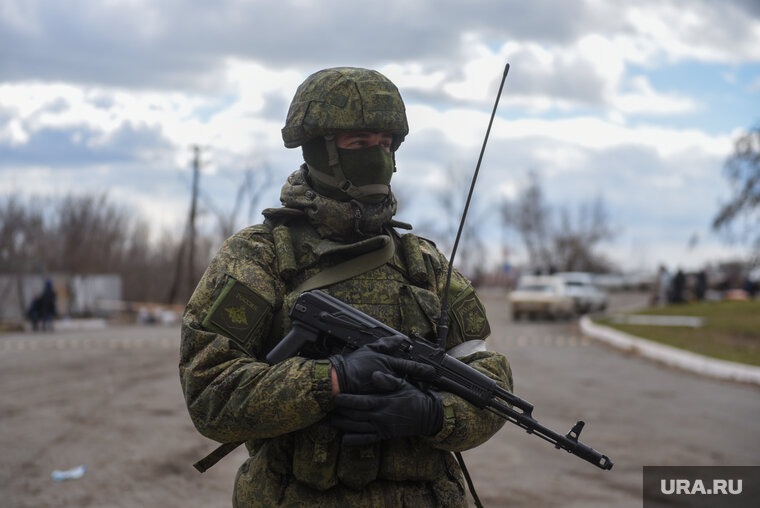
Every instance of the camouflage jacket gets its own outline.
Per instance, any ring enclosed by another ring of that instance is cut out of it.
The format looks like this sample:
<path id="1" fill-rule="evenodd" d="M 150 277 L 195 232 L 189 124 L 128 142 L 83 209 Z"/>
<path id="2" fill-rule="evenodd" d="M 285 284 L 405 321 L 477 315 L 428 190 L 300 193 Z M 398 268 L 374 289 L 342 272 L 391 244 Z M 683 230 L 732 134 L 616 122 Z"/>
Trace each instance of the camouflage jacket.
<path id="1" fill-rule="evenodd" d="M 342 447 L 338 430 L 329 423 L 333 408 L 328 351 L 308 351 L 270 367 L 263 358 L 291 326 L 286 312 L 298 294 L 293 289 L 319 271 L 393 241 L 397 245 L 394 257 L 384 265 L 321 289 L 404 333 L 416 332 L 434 338 L 448 262 L 432 243 L 411 234 L 399 235 L 386 226 L 396 206 L 391 198 L 381 209 L 371 211 L 357 228 L 356 215 L 342 208 L 361 205 L 331 201 L 309 194 L 304 181 L 294 173 L 282 193 L 287 209 L 269 210 L 265 224 L 248 227 L 229 238 L 212 261 L 189 302 L 183 318 L 180 375 L 187 406 L 196 428 L 204 435 L 220 442 L 245 441 L 251 456 L 239 469 L 235 489 L 235 506 L 466 506 L 462 473 L 451 453 L 481 445 L 500 428 L 504 420 L 474 407 L 457 396 L 442 391 L 445 418 L 441 431 L 436 436 L 386 440 L 370 446 Z M 490 332 L 482 305 L 468 281 L 455 271 L 450 290 L 451 308 L 447 348 L 469 340 L 483 340 Z M 460 359 L 512 390 L 511 370 L 504 356 L 483 350 Z M 311 208 L 302 206 L 304 200 L 317 203 Z M 325 218 L 343 217 L 334 223 Z"/>

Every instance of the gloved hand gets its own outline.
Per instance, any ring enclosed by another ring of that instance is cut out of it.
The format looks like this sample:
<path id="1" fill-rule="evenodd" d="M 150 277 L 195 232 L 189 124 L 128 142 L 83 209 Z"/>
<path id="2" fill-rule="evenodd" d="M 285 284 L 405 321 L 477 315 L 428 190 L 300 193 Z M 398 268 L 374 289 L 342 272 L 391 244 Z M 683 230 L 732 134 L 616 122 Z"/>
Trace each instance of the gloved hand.
<path id="1" fill-rule="evenodd" d="M 444 413 L 443 404 L 437 393 L 433 391 L 423 391 L 408 382 L 377 371 L 373 376 L 372 382 L 387 393 L 375 394 L 337 394 L 334 400 L 336 405 L 332 419 L 332 424 L 344 431 L 343 444 L 351 446 L 369 444 L 377 441 L 391 438 L 422 435 L 431 436 L 439 432 L 443 424 Z"/>
<path id="2" fill-rule="evenodd" d="M 431 366 L 392 356 L 390 354 L 399 347 L 404 340 L 404 336 L 394 336 L 381 339 L 377 341 L 366 345 L 346 354 L 329 356 L 329 359 L 336 373 L 340 392 L 344 393 L 359 394 L 387 391 L 374 385 L 372 377 L 375 372 L 383 373 L 399 377 L 408 376 L 417 380 L 431 380 L 435 374 L 435 369 Z"/>

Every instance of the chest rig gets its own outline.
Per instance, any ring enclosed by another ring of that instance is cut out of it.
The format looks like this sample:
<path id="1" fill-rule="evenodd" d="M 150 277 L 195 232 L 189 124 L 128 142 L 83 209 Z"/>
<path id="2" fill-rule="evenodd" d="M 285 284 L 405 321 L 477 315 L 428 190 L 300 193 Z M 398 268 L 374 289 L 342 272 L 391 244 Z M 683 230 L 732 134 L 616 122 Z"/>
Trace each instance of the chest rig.
<path id="1" fill-rule="evenodd" d="M 414 332 L 424 337 L 434 338 L 435 326 L 440 315 L 440 302 L 435 292 L 436 271 L 433 261 L 422 252 L 418 237 L 412 234 L 399 235 L 390 226 L 381 234 L 350 242 L 341 242 L 322 237 L 296 210 L 276 209 L 267 213 L 267 224 L 271 227 L 277 260 L 278 275 L 285 283 L 286 290 L 281 310 L 275 315 L 269 349 L 290 329 L 291 323 L 287 314 L 296 298 L 305 290 L 318 288 L 394 328 L 406 334 Z M 320 347 L 315 350 L 301 353 L 306 356 L 322 357 L 333 352 Z"/>
<path id="2" fill-rule="evenodd" d="M 333 270 L 336 276 L 320 280 L 320 289 L 405 334 L 415 333 L 434 341 L 441 305 L 436 292 L 436 281 L 442 269 L 439 262 L 421 249 L 419 238 L 412 234 L 399 234 L 389 227 L 381 234 L 351 242 L 339 242 L 322 237 L 297 211 L 279 209 L 267 214 L 267 226 L 271 228 L 277 260 L 276 269 L 286 288 L 282 308 L 274 317 L 269 350 L 290 329 L 291 323 L 287 313 L 304 287 L 316 289 L 310 282 L 326 271 Z M 369 483 L 378 479 L 397 481 L 435 481 L 452 475 L 451 459 L 447 453 L 423 445 L 415 438 L 390 440 L 365 446 L 343 447 L 337 429 L 330 424 L 328 417 L 304 429 L 264 443 L 258 451 L 272 469 L 284 474 L 291 474 L 299 481 L 314 489 L 322 491 L 340 484 L 352 489 L 361 489 Z M 385 249 L 389 244 L 392 248 L 385 261 L 346 271 L 340 268 L 351 261 Z M 325 344 L 317 344 L 298 355 L 322 359 L 338 351 L 332 350 Z"/>

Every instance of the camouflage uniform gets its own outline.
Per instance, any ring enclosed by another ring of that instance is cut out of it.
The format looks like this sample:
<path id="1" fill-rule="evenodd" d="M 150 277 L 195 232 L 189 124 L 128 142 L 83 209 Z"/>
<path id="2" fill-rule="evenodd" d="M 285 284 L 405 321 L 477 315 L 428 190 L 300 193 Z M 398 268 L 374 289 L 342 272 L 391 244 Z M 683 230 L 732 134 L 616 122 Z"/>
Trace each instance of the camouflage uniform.
<path id="1" fill-rule="evenodd" d="M 479 410 L 453 394 L 441 392 L 445 418 L 440 432 L 432 437 L 396 438 L 365 446 L 342 446 L 340 431 L 329 423 L 333 402 L 328 354 L 336 352 L 318 346 L 270 367 L 263 358 L 291 327 L 287 312 L 298 294 L 295 288 L 321 270 L 394 242 L 395 253 L 389 261 L 358 276 L 329 285 L 321 289 L 405 334 L 414 331 L 434 341 L 448 262 L 431 242 L 411 234 L 400 235 L 391 226 L 397 203 L 391 192 L 383 202 L 374 204 L 329 199 L 315 192 L 306 180 L 304 166 L 289 177 L 280 197 L 285 208 L 265 210 L 265 223 L 246 228 L 228 239 L 214 258 L 192 296 L 183 319 L 180 374 L 187 405 L 194 424 L 203 435 L 220 442 L 245 442 L 251 456 L 240 468 L 235 482 L 234 507 L 299 506 L 333 507 L 338 506 L 466 506 L 462 473 L 451 452 L 469 449 L 487 441 L 505 422 L 488 412 Z M 455 271 L 450 288 L 450 324 L 447 349 L 469 340 L 484 339 L 490 332 L 484 309 L 468 281 Z M 512 390 L 511 372 L 504 356 L 480 350 L 459 359 L 496 380 L 504 388 Z"/>

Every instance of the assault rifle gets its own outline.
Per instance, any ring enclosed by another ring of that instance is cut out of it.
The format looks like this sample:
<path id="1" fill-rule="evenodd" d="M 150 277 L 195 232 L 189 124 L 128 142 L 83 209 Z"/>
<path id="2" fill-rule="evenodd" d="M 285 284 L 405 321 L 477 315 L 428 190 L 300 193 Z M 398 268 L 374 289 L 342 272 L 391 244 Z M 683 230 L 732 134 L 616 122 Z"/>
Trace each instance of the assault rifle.
<path id="1" fill-rule="evenodd" d="M 541 425 L 532 417 L 533 405 L 502 388 L 492 379 L 449 355 L 438 345 L 415 335 L 407 336 L 320 290 L 312 290 L 301 294 L 294 303 L 289 314 L 292 320 L 292 329 L 266 357 L 268 363 L 275 364 L 297 354 L 306 344 L 322 341 L 340 346 L 347 352 L 384 338 L 402 336 L 401 344 L 394 356 L 429 365 L 435 369 L 435 378 L 423 380 L 439 389 L 458 395 L 480 409 L 485 409 L 562 449 L 605 470 L 610 470 L 614 466 L 610 458 L 577 440 L 585 423 L 579 420 L 566 435 L 561 435 Z"/>

